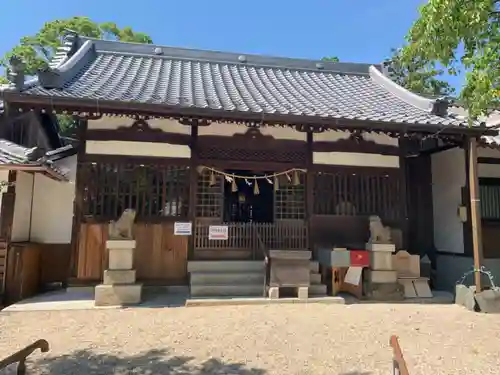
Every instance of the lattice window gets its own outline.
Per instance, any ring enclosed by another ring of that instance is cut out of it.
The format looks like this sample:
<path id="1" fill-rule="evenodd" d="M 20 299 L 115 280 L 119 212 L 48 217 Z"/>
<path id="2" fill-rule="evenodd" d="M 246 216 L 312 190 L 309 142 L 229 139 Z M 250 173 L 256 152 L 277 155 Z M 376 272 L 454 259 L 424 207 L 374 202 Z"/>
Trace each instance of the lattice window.
<path id="1" fill-rule="evenodd" d="M 500 178 L 496 181 L 490 179 L 488 184 L 480 180 L 480 189 L 481 215 L 482 219 L 493 220 L 500 220 Z"/>
<path id="2" fill-rule="evenodd" d="M 199 174 L 197 191 L 196 210 L 196 217 L 215 218 L 220 218 L 222 215 L 223 185 L 222 176 L 216 175 L 211 176 L 211 171 L 205 170 Z"/>
<path id="3" fill-rule="evenodd" d="M 368 175 L 365 171 L 363 174 L 350 173 L 341 171 L 337 174 L 316 172 L 314 175 L 314 213 L 326 215 L 377 215 L 385 219 L 392 219 L 397 220 L 400 215 L 400 202 L 399 177 L 398 173 L 384 174 L 377 172 Z"/>
<path id="4" fill-rule="evenodd" d="M 261 149 L 226 148 L 214 147 L 201 147 L 199 156 L 203 159 L 220 160 L 229 160 L 267 162 L 271 161 L 278 162 L 284 162 L 305 163 L 306 159 L 306 152 L 301 150 Z"/>
<path id="5" fill-rule="evenodd" d="M 279 184 L 279 189 L 275 193 L 275 219 L 304 219 L 306 210 L 305 199 L 305 175 L 301 173 L 299 175 L 300 185 L 294 185 L 292 181 L 285 177 L 280 177 Z"/>
<path id="6" fill-rule="evenodd" d="M 118 163 L 86 163 L 81 165 L 84 183 L 83 190 L 83 215 L 98 218 L 116 218 L 127 208 L 132 208 L 136 210 L 138 217 L 186 217 L 189 206 L 189 168 L 184 166 L 171 166 L 151 164 L 145 165 Z"/>

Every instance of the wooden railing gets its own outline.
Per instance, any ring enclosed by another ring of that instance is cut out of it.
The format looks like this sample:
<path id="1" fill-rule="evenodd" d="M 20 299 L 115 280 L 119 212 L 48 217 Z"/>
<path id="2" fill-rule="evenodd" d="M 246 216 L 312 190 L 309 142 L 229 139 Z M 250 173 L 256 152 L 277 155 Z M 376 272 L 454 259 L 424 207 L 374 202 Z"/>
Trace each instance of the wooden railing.
<path id="1" fill-rule="evenodd" d="M 26 361 L 27 357 L 31 355 L 35 350 L 40 349 L 44 353 L 49 351 L 49 343 L 45 340 L 41 339 L 36 341 L 30 345 L 19 351 L 0 361 L 0 370 L 1 370 L 13 364 L 17 363 L 17 375 L 26 375 Z"/>
<path id="2" fill-rule="evenodd" d="M 390 339 L 390 345 L 393 349 L 393 375 L 409 375 L 408 369 L 401 350 L 398 340 L 397 336 L 393 335 Z"/>
<path id="3" fill-rule="evenodd" d="M 259 249 L 258 239 L 254 234 L 255 230 L 259 235 L 259 237 L 265 247 L 275 249 L 299 250 L 308 249 L 308 237 L 307 226 L 303 220 L 291 220 L 289 221 L 280 221 L 272 223 L 225 223 L 221 224 L 198 222 L 195 226 L 195 249 Z M 228 240 L 223 241 L 215 240 L 209 240 L 209 225 L 228 225 Z"/>

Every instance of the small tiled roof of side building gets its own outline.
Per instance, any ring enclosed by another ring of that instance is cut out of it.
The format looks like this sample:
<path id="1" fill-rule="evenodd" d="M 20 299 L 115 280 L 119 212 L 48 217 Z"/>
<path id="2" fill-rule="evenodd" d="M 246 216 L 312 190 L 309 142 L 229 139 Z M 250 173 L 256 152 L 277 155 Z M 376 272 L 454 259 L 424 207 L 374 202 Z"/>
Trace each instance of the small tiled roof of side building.
<path id="1" fill-rule="evenodd" d="M 486 128 L 493 129 L 500 129 L 500 109 L 495 108 L 491 108 L 488 112 L 488 116 L 483 116 L 478 120 L 486 125 Z M 467 111 L 458 101 L 449 107 L 449 112 L 454 114 L 456 118 L 465 120 L 469 116 Z M 482 135 L 482 144 L 489 147 L 494 148 L 500 148 L 500 135 L 492 136 L 494 135 Z"/>
<path id="2" fill-rule="evenodd" d="M 393 82 L 383 74 L 383 65 L 357 64 L 273 57 L 199 50 L 89 39 L 70 33 L 63 48 L 47 70 L 40 72 L 37 79 L 26 85 L 22 91 L 23 95 L 47 96 L 52 98 L 81 99 L 109 102 L 145 103 L 176 108 L 194 108 L 216 113 L 226 112 L 284 116 L 306 116 L 312 118 L 322 118 L 361 120 L 410 124 L 421 124 L 467 126 L 466 122 L 437 109 L 438 100 L 430 100 L 411 93 Z"/>
<path id="3" fill-rule="evenodd" d="M 65 158 L 76 154 L 77 150 L 72 145 L 67 145 L 47 152 L 36 147 L 28 148 L 6 140 L 4 139 L 0 139 L 0 166 L 6 166 L 45 167 L 55 172 L 61 177 L 66 178 L 70 171 L 66 168 L 61 168 L 56 162 Z"/>

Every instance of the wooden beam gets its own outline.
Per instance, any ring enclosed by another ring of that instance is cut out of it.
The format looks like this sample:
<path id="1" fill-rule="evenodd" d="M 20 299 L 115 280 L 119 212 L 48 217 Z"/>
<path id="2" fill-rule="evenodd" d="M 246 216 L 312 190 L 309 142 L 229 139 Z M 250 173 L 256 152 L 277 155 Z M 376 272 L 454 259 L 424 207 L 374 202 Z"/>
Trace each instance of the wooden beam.
<path id="1" fill-rule="evenodd" d="M 479 186 L 478 177 L 477 143 L 477 139 L 474 137 L 470 137 L 468 141 L 469 153 L 469 180 L 470 190 L 471 212 L 472 235 L 473 245 L 473 254 L 475 273 L 474 272 L 475 279 L 476 291 L 478 292 L 482 290 L 481 281 L 481 273 L 478 272 L 481 267 L 483 256 L 482 229 L 480 206 Z"/>
<path id="2" fill-rule="evenodd" d="M 439 124 L 415 123 L 415 124 L 366 120 L 340 119 L 328 117 L 273 113 L 265 114 L 258 112 L 241 112 L 191 107 L 180 108 L 176 106 L 160 105 L 152 103 L 138 103 L 62 97 L 54 97 L 39 95 L 25 95 L 13 92 L 4 92 L 4 101 L 17 105 L 20 110 L 42 110 L 53 111 L 57 113 L 77 113 L 87 116 L 97 113 L 121 114 L 135 117 L 139 114 L 152 117 L 181 118 L 189 117 L 205 121 L 222 121 L 253 124 L 254 125 L 293 125 L 310 126 L 316 129 L 361 130 L 367 130 L 394 133 L 419 132 L 427 134 L 432 134 L 439 130 L 441 135 L 451 134 L 486 135 L 497 135 L 498 130 L 476 127 L 464 127 Z"/>
<path id="3" fill-rule="evenodd" d="M 478 157 L 478 163 L 483 164 L 500 164 L 500 158 L 482 157 Z"/>

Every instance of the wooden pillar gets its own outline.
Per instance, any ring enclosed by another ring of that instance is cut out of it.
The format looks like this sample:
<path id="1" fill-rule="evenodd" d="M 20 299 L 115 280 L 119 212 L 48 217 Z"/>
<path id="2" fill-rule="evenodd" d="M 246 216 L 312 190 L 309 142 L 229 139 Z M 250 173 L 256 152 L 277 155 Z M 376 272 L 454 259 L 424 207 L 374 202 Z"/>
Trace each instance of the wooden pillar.
<path id="1" fill-rule="evenodd" d="M 480 201 L 478 175 L 477 150 L 477 139 L 474 137 L 468 137 L 468 151 L 469 186 L 470 196 L 471 220 L 474 267 L 476 272 L 474 273 L 476 289 L 477 292 L 481 291 L 481 275 L 478 271 L 481 267 L 483 259 L 482 228 L 481 222 Z"/>
<path id="2" fill-rule="evenodd" d="M 309 249 L 313 251 L 315 250 L 314 248 L 312 232 L 311 220 L 314 213 L 314 173 L 312 169 L 313 163 L 313 135 L 312 131 L 307 131 L 307 149 L 306 172 L 306 216 L 308 232 L 308 237 Z"/>
<path id="3" fill-rule="evenodd" d="M 86 142 L 86 133 L 88 125 L 88 120 L 78 120 L 78 127 L 77 131 L 78 145 L 76 167 L 75 190 L 75 196 L 73 204 L 73 217 L 71 241 L 71 248 L 68 278 L 77 278 L 78 274 L 78 255 L 79 245 L 78 245 L 81 227 L 83 196 L 83 186 L 85 177 L 82 172 L 81 163 L 85 154 Z"/>
<path id="4" fill-rule="evenodd" d="M 198 123 L 191 125 L 191 141 L 190 145 L 191 151 L 190 170 L 189 185 L 190 183 L 189 196 L 189 202 L 188 219 L 192 224 L 192 233 L 188 240 L 188 260 L 193 259 L 194 253 L 194 238 L 196 230 L 195 220 L 196 218 L 196 195 L 198 180 L 198 175 L 197 168 L 199 163 L 198 160 L 198 149 L 197 145 L 198 133 Z"/>
<path id="5" fill-rule="evenodd" d="M 407 174 L 408 172 L 407 167 L 406 158 L 408 147 L 408 143 L 406 139 L 400 134 L 399 141 L 399 168 L 400 176 L 399 180 L 400 202 L 400 227 L 402 234 L 402 248 L 408 251 L 409 241 L 408 239 L 409 235 L 408 224 L 409 226 L 408 209 L 407 179 Z"/>

